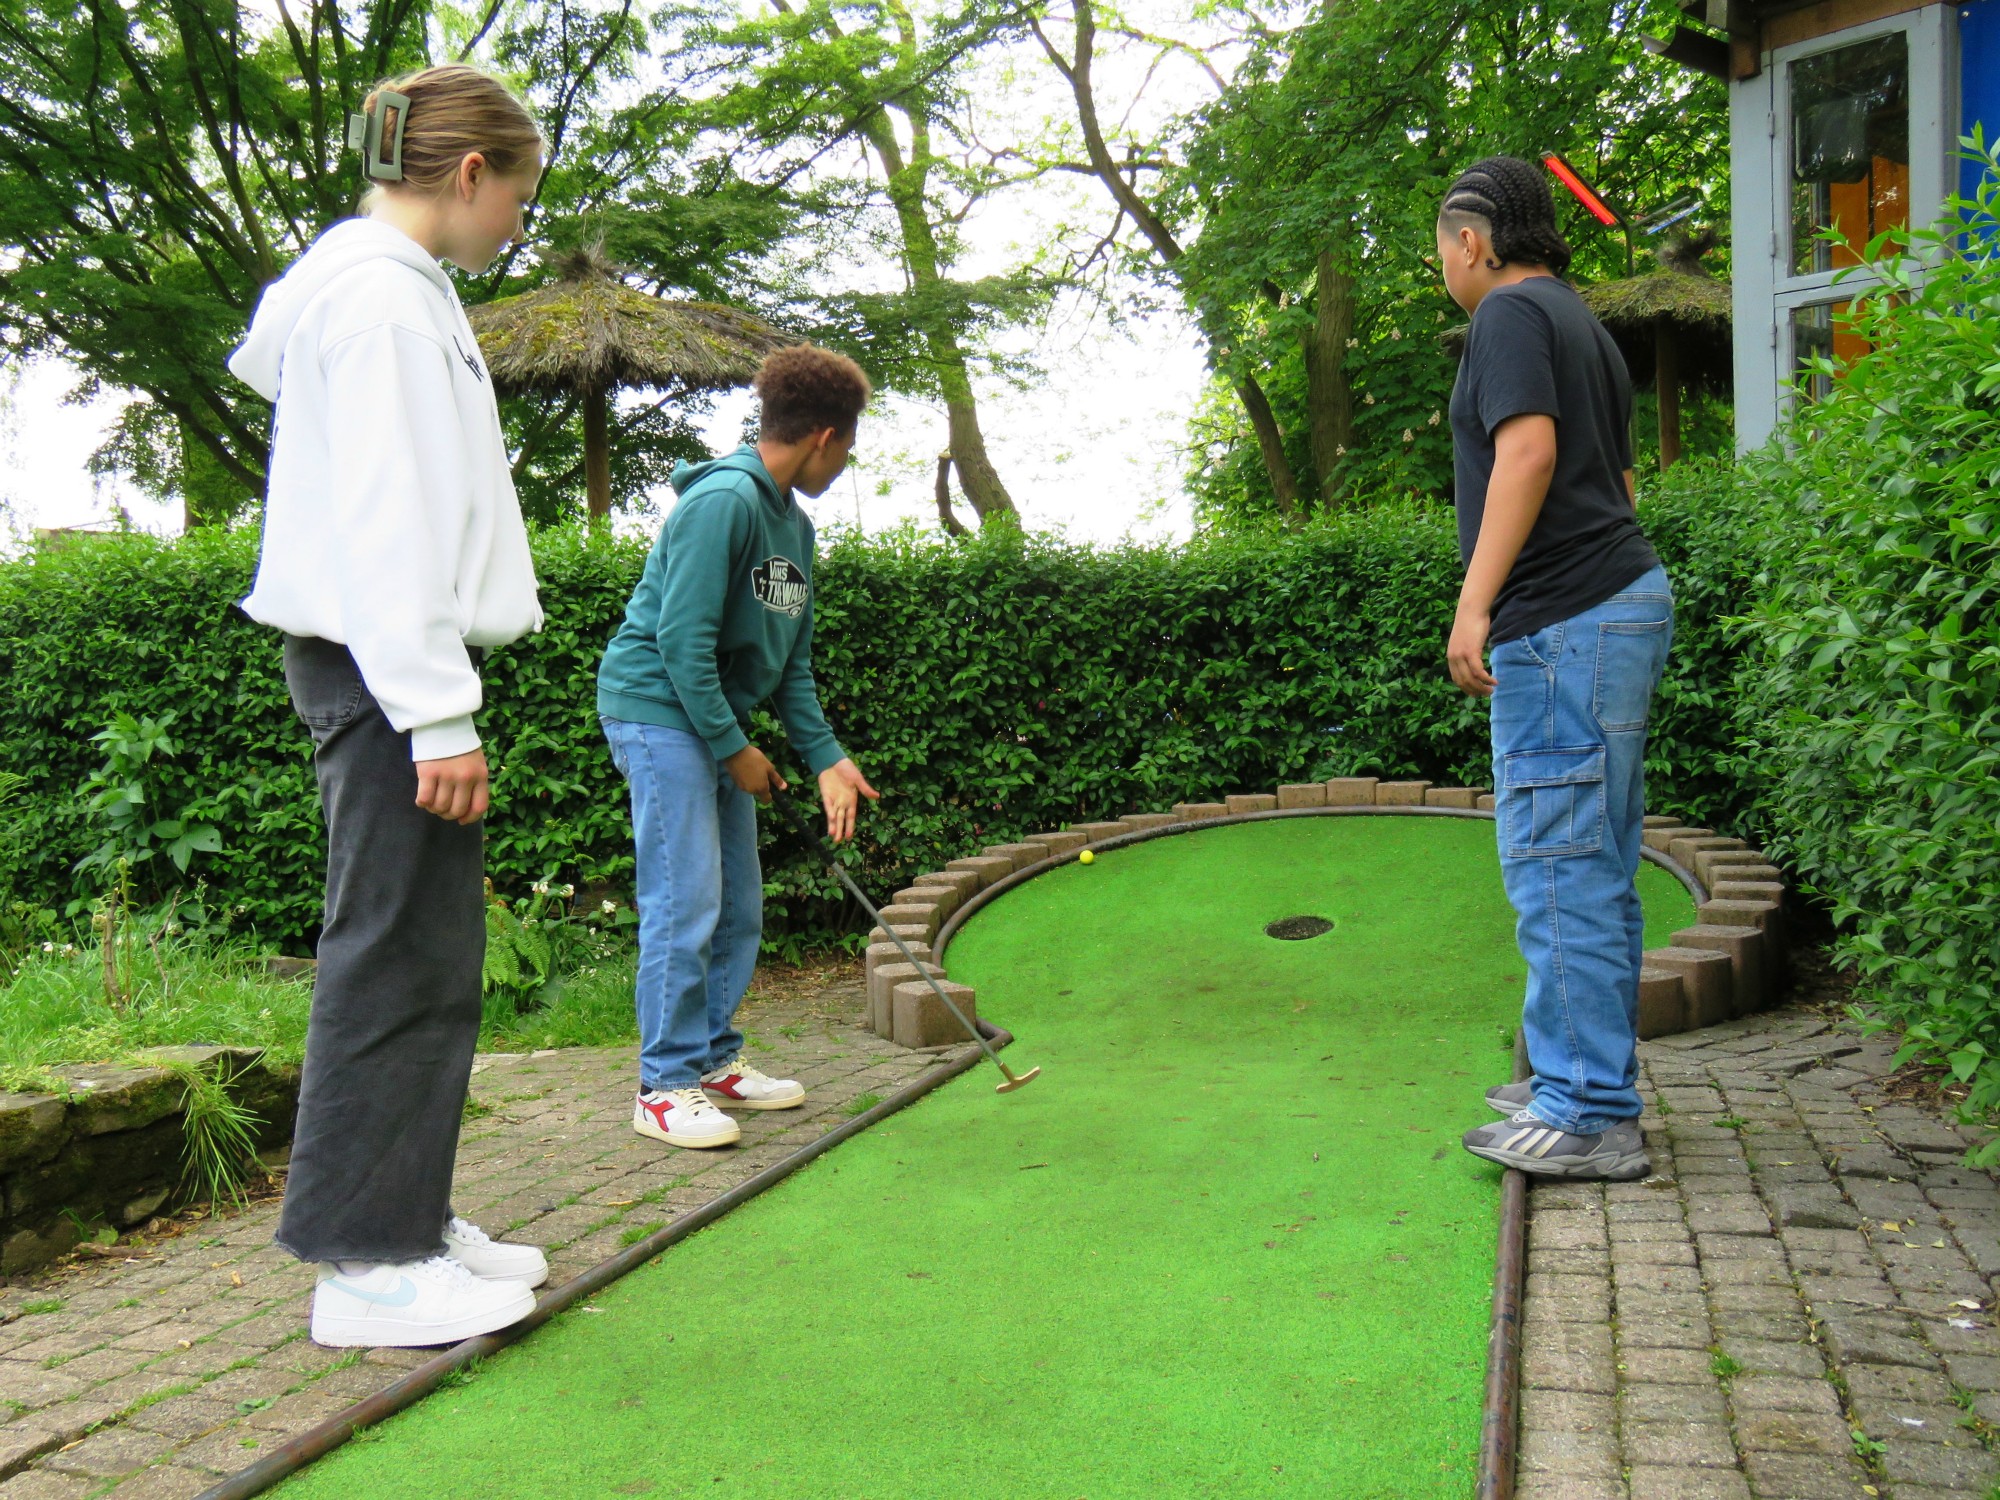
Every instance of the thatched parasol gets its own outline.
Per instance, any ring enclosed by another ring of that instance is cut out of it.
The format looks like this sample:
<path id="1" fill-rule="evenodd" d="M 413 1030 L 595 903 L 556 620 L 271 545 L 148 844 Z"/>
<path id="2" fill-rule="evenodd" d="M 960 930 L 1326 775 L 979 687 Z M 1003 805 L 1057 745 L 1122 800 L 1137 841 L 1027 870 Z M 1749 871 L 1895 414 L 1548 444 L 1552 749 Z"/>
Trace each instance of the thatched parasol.
<path id="1" fill-rule="evenodd" d="M 678 394 L 746 385 L 767 353 L 799 341 L 751 314 L 719 304 L 663 299 L 626 284 L 598 247 L 585 247 L 553 262 L 558 279 L 533 291 L 472 308 L 467 315 L 498 389 L 509 393 L 574 394 L 583 399 L 588 510 L 594 522 L 609 512 L 608 395 L 616 387 L 650 387 Z"/>
<path id="2" fill-rule="evenodd" d="M 1665 469 L 1680 457 L 1680 403 L 1682 390 L 1696 387 L 1727 392 L 1733 384 L 1732 301 L 1729 285 L 1706 274 L 1699 259 L 1716 242 L 1712 232 L 1690 238 L 1677 237 L 1659 251 L 1662 270 L 1582 288 L 1582 298 L 1617 341 L 1632 371 L 1651 369 L 1657 395 L 1660 466 Z"/>

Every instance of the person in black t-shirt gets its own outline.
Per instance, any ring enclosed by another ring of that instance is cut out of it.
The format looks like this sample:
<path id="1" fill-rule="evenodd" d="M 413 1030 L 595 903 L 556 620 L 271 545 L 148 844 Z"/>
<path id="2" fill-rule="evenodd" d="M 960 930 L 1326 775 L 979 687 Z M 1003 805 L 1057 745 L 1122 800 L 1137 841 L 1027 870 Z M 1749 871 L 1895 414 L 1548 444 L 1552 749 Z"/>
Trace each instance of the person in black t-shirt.
<path id="1" fill-rule="evenodd" d="M 1452 679 L 1471 695 L 1489 698 L 1498 847 L 1528 977 L 1522 1021 L 1533 1078 L 1487 1091 L 1487 1102 L 1508 1118 L 1467 1132 L 1463 1144 L 1478 1156 L 1540 1175 L 1631 1180 L 1651 1171 L 1637 1122 L 1637 995 L 1644 926 L 1634 881 L 1641 853 L 1645 724 L 1673 636 L 1670 583 L 1636 519 L 1630 438 L 1631 382 L 1616 345 L 1561 275 L 1570 260 L 1542 171 L 1526 161 L 1496 156 L 1467 169 L 1444 198 L 1436 234 L 1447 291 L 1473 317 L 1450 407 L 1456 462 L 1456 512 L 1465 577 L 1447 652 Z"/>

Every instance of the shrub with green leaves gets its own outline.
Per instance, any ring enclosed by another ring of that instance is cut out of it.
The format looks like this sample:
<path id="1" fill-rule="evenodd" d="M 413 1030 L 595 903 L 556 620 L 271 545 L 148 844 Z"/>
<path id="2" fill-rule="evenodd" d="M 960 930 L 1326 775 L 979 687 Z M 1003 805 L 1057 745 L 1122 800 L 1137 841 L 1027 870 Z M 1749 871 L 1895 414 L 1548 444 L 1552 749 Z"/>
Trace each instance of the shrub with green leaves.
<path id="1" fill-rule="evenodd" d="M 2000 191 L 1989 177 L 1960 234 L 1890 232 L 1866 248 L 1884 289 L 1855 299 L 1856 328 L 1872 345 L 1822 400 L 1803 409 L 1781 443 L 1745 461 L 1742 484 L 1761 506 L 1763 590 L 1751 614 L 1756 653 L 1742 664 L 1743 764 L 1757 773 L 1757 819 L 1769 827 L 1774 847 L 1845 924 L 1842 954 L 1860 965 L 1880 1014 L 1907 1027 L 1908 1053 L 1937 1057 L 1970 1086 L 1974 1111 L 2000 1109 L 2000 660 Z"/>
<path id="2" fill-rule="evenodd" d="M 1005 531 L 949 543 L 913 534 L 829 536 L 817 573 L 815 661 L 830 719 L 884 796 L 842 856 L 871 889 L 887 893 L 920 869 L 1038 828 L 1328 775 L 1365 774 L 1479 784 L 1489 779 L 1483 708 L 1450 684 L 1442 658 L 1460 575 L 1449 511 L 1394 503 L 1332 515 L 1303 529 L 1200 539 L 1184 548 L 1095 548 Z M 218 830 L 221 848 L 200 858 L 210 893 L 269 939 L 302 948 L 319 918 L 323 853 L 308 737 L 287 703 L 277 636 L 236 609 L 255 569 L 255 534 L 206 529 L 171 544 L 139 535 L 88 540 L 0 566 L 0 768 L 27 778 L 14 803 L 16 836 L 0 846 L 0 897 L 49 902 L 98 840 L 75 790 L 93 771 L 90 736 L 112 715 L 174 716 L 175 759 L 154 762 L 153 801 Z M 495 776 L 487 865 L 500 894 L 517 899 L 539 880 L 627 893 L 632 869 L 627 798 L 594 716 L 595 669 L 644 561 L 644 544 L 562 530 L 536 537 L 536 563 L 548 619 L 544 632 L 492 654 L 483 724 Z M 1692 601 L 1681 613 L 1685 659 L 1663 691 L 1652 768 L 1654 806 L 1705 817 L 1730 800 L 1717 778 L 1730 650 L 1709 613 L 1741 608 L 1733 565 L 1702 550 L 1735 544 L 1734 523 L 1714 519 L 1720 481 L 1674 488 L 1647 517 Z M 787 956 L 861 926 L 825 871 L 825 849 L 773 828 L 763 834 L 768 937 Z M 137 900 L 153 899 L 172 878 L 164 868 L 137 872 Z M 759 715 L 759 742 L 782 749 L 776 723 Z M 790 779 L 811 781 L 782 755 Z"/>

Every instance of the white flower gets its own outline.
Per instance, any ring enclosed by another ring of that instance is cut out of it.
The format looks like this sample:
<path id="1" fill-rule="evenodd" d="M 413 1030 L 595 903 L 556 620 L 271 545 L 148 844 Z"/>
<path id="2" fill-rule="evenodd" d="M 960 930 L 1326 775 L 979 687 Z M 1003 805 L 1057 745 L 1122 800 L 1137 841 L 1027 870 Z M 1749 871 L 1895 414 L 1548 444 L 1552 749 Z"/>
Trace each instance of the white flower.
<path id="1" fill-rule="evenodd" d="M 597 928 L 594 926 L 587 926 L 586 931 L 588 936 L 592 936 L 593 937 L 597 935 Z"/>
<path id="2" fill-rule="evenodd" d="M 1355 337 L 1350 337 L 1346 342 L 1346 347 L 1351 349 L 1358 348 L 1360 344 L 1360 340 Z"/>
<path id="3" fill-rule="evenodd" d="M 1407 428 L 1403 432 L 1402 437 L 1403 441 L 1410 442 L 1414 440 L 1414 433 L 1411 429 Z"/>
<path id="4" fill-rule="evenodd" d="M 1428 418 L 1428 425 L 1434 427 L 1438 426 L 1441 420 L 1441 413 L 1437 411 L 1433 411 Z"/>
<path id="5" fill-rule="evenodd" d="M 1400 341 L 1403 336 L 1399 328 L 1392 328 L 1390 331 L 1390 338 L 1396 341 Z"/>
<path id="6" fill-rule="evenodd" d="M 601 911 L 608 915 L 615 913 L 617 909 L 617 902 L 607 899 L 601 902 Z"/>
<path id="7" fill-rule="evenodd" d="M 45 953 L 51 953 L 55 952 L 55 944 L 52 942 L 44 942 L 41 950 Z"/>
<path id="8" fill-rule="evenodd" d="M 73 955 L 78 951 L 74 944 L 69 943 L 65 943 L 61 949 L 62 955 Z"/>
<path id="9" fill-rule="evenodd" d="M 521 927 L 526 928 L 536 925 L 536 919 L 532 917 L 527 917 L 522 919 Z"/>
<path id="10" fill-rule="evenodd" d="M 573 898 L 575 893 L 575 888 L 573 884 L 565 884 L 561 890 L 561 894 L 566 898 Z"/>
<path id="11" fill-rule="evenodd" d="M 1336 450 L 1336 456 L 1346 456 L 1347 450 L 1344 445 L 1337 445 Z"/>
<path id="12" fill-rule="evenodd" d="M 549 894 L 549 886 L 544 882 L 536 882 L 531 887 L 531 893 L 538 896 Z"/>
<path id="13" fill-rule="evenodd" d="M 1375 404 L 1375 398 L 1371 392 L 1364 396 L 1364 404 L 1371 406 Z"/>
<path id="14" fill-rule="evenodd" d="M 241 914 L 247 913 L 247 905 L 243 904 L 239 904 L 235 908 L 236 913 Z"/>

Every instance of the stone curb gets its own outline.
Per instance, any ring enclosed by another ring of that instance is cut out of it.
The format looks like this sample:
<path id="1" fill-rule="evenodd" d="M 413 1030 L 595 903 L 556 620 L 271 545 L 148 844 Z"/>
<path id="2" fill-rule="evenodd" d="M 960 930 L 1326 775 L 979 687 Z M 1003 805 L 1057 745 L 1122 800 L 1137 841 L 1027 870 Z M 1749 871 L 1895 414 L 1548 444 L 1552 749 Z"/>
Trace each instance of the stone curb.
<path id="1" fill-rule="evenodd" d="M 0 1094 L 0 1275 L 14 1275 L 37 1269 L 73 1249 L 86 1236 L 84 1226 L 99 1223 L 124 1230 L 173 1204 L 181 1187 L 186 1140 L 183 1122 L 184 1085 L 179 1071 L 161 1066 L 65 1069 L 66 1094 Z M 145 1054 L 229 1079 L 230 1094 L 256 1117 L 256 1145 L 261 1150 L 280 1148 L 290 1143 L 298 1089 L 298 1068 L 265 1064 L 260 1049 L 182 1046 L 152 1049 Z"/>

